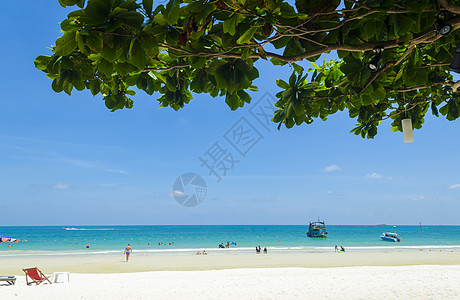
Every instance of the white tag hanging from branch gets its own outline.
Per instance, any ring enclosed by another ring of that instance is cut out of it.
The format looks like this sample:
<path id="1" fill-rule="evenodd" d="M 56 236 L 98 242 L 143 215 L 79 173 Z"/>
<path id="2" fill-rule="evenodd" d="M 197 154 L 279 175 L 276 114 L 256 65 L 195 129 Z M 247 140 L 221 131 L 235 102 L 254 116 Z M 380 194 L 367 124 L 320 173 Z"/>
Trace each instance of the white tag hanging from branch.
<path id="1" fill-rule="evenodd" d="M 412 122 L 411 118 L 407 117 L 407 112 L 405 112 L 406 117 L 402 120 L 402 126 L 404 141 L 404 143 L 410 143 L 414 141 L 413 137 L 413 133 Z M 404 94 L 403 92 L 404 102 L 406 102 L 405 92 Z"/>

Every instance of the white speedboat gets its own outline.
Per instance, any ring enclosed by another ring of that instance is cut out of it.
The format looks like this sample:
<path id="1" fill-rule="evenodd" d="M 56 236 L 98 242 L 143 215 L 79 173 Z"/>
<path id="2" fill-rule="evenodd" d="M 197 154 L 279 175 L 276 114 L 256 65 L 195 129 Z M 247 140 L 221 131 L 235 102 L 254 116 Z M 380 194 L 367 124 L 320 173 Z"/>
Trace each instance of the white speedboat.
<path id="1" fill-rule="evenodd" d="M 385 241 L 396 242 L 401 242 L 402 240 L 403 239 L 399 238 L 398 234 L 395 233 L 385 232 L 380 236 L 381 239 Z"/>

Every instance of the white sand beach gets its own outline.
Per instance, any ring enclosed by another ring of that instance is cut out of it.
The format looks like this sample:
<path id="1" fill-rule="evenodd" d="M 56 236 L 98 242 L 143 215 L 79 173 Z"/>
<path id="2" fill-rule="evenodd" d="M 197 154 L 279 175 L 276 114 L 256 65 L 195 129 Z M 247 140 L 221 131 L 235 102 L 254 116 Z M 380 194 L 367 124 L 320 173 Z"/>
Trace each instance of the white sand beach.
<path id="1" fill-rule="evenodd" d="M 26 286 L 23 275 L 19 278 L 15 286 L 0 286 L 0 299 L 151 299 L 339 299 L 460 299 L 460 266 L 392 266 L 390 267 L 350 267 L 328 268 L 282 268 L 191 271 L 166 271 L 108 274 L 71 274 L 70 282 L 39 286 Z"/>
<path id="2" fill-rule="evenodd" d="M 0 299 L 214 299 L 405 299 L 460 299 L 460 252 L 433 252 L 406 252 L 340 253 L 244 255 L 172 256 L 158 255 L 133 257 L 128 263 L 122 261 L 121 257 L 95 257 L 1 258 L 1 275 L 16 274 L 18 279 L 15 286 L 0 286 Z M 59 271 L 71 272 L 70 282 L 49 284 L 37 286 L 27 286 L 21 268 L 36 266 L 47 274 Z"/>

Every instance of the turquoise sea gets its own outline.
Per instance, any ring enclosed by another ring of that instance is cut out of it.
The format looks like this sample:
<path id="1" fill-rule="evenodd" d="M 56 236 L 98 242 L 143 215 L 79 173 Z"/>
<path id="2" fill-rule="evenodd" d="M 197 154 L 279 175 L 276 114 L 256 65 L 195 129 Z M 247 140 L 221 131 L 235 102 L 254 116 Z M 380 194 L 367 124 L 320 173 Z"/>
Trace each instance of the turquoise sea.
<path id="1" fill-rule="evenodd" d="M 53 226 L 32 226 L 0 227 L 1 234 L 22 240 L 8 247 L 8 243 L 0 243 L 0 258 L 8 256 L 51 255 L 119 255 L 127 244 L 131 244 L 136 254 L 157 255 L 177 255 L 193 253 L 198 250 L 205 250 L 210 253 L 248 253 L 253 252 L 255 246 L 267 247 L 270 252 L 323 252 L 334 251 L 334 245 L 342 245 L 348 251 L 401 251 L 419 249 L 431 249 L 460 251 L 460 226 L 392 226 L 381 225 L 375 226 L 353 226 L 327 225 L 328 237 L 324 239 L 315 239 L 306 237 L 307 226 L 281 225 L 220 225 L 184 226 L 180 225 L 168 226 L 68 226 L 71 230 L 65 230 L 61 227 Z M 379 237 L 382 232 L 397 232 L 404 241 L 396 243 L 382 241 Z M 220 242 L 225 245 L 227 241 L 237 243 L 228 249 L 217 249 Z"/>

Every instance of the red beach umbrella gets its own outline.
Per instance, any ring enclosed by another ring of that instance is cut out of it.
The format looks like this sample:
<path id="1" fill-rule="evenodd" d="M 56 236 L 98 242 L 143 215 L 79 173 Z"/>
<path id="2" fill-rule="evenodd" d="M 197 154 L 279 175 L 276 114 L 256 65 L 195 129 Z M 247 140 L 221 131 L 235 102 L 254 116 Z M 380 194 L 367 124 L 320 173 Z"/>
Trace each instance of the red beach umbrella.
<path id="1" fill-rule="evenodd" d="M 20 241 L 19 240 L 14 238 L 13 238 L 0 234 L 0 243 L 3 242 L 12 242 L 16 243 Z"/>

